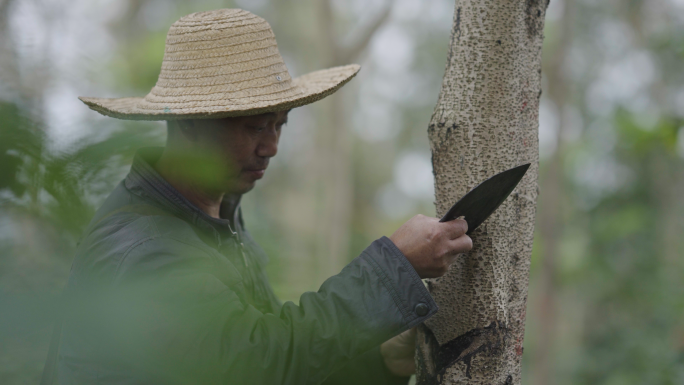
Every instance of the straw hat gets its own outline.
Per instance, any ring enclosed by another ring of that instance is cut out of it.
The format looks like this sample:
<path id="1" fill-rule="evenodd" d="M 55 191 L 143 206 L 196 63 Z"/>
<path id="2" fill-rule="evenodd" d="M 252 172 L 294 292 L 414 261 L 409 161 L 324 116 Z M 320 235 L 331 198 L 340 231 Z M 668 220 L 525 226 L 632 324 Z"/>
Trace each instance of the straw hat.
<path id="1" fill-rule="evenodd" d="M 213 11 L 194 13 L 183 17 L 172 25 L 167 35 L 165 53 L 160 74 L 155 87 L 144 97 L 117 98 L 113 99 L 86 97 L 78 98 L 92 109 L 104 115 L 120 119 L 139 120 L 170 120 L 194 118 L 217 118 L 257 114 L 294 108 L 317 101 L 335 92 L 359 72 L 360 66 L 354 64 L 317 71 L 292 79 L 278 50 L 274 34 L 269 24 L 263 19 L 249 12 L 238 9 L 222 9 Z"/>

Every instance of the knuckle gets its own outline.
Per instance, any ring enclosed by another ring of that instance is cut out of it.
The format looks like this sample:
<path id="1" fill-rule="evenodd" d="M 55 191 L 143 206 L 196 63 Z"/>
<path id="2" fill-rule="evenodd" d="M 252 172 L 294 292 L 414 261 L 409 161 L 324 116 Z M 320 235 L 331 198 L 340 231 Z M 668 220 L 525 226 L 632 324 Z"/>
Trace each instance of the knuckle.
<path id="1" fill-rule="evenodd" d="M 441 234 L 441 230 L 438 227 L 432 226 L 428 231 L 427 237 L 429 241 L 432 241 L 440 238 Z"/>

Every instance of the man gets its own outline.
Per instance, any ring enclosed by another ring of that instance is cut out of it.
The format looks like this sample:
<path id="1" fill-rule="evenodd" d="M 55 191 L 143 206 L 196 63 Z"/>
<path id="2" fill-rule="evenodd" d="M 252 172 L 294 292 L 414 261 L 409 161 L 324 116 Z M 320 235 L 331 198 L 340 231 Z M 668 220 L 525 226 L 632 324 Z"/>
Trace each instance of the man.
<path id="1" fill-rule="evenodd" d="M 357 64 L 329 69 L 291 79 L 279 54 L 271 28 L 262 18 L 241 10 L 220 10 L 187 15 L 172 25 L 167 38 L 166 53 L 157 85 L 145 98 L 106 99 L 82 98 L 92 109 L 116 118 L 168 120 L 168 138 L 166 148 L 142 149 L 136 156 L 129 174 L 98 211 L 80 243 L 66 290 L 69 305 L 46 367 L 43 383 L 94 384 L 224 383 L 229 384 L 382 384 L 405 383 L 413 370 L 414 337 L 411 330 L 438 310 L 420 278 L 442 276 L 457 255 L 472 248 L 465 221 L 438 223 L 436 219 L 417 215 L 390 236 L 375 241 L 357 258 L 323 284 L 318 292 L 303 294 L 298 305 L 277 300 L 263 271 L 267 258 L 245 230 L 239 206 L 241 195 L 251 190 L 277 152 L 278 140 L 290 109 L 318 100 L 337 90 L 358 72 Z"/>

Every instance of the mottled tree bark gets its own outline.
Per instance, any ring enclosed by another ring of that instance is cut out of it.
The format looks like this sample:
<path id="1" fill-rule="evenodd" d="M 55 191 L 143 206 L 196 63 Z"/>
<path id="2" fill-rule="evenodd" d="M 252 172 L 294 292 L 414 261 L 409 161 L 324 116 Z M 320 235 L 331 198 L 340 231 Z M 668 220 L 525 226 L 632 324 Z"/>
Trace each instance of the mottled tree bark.
<path id="1" fill-rule="evenodd" d="M 437 215 L 442 216 L 456 200 L 489 176 L 527 162 L 533 163 L 526 175 L 503 205 L 471 235 L 474 244 L 473 251 L 459 258 L 444 277 L 428 281 L 428 285 L 441 310 L 419 330 L 417 354 L 419 384 L 520 384 L 520 365 L 522 356 L 529 268 L 533 237 L 537 195 L 538 153 L 538 115 L 541 90 L 541 52 L 545 11 L 548 4 L 547 0 L 457 0 L 447 65 L 438 101 L 428 131 L 433 158 Z"/>

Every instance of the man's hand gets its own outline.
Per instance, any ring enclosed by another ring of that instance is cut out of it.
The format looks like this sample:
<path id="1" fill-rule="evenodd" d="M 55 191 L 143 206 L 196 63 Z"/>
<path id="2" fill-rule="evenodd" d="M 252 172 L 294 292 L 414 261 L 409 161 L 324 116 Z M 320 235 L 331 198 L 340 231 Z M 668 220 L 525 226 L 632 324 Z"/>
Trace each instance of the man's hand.
<path id="1" fill-rule="evenodd" d="M 465 234 L 467 230 L 467 222 L 461 219 L 440 223 L 438 219 L 420 215 L 416 215 L 400 227 L 390 238 L 397 247 L 406 257 L 421 278 L 434 278 L 444 275 L 447 271 L 450 264 L 454 262 L 458 255 L 472 249 L 472 240 Z"/>
<path id="2" fill-rule="evenodd" d="M 415 373 L 415 352 L 416 328 L 412 328 L 387 341 L 381 345 L 380 351 L 386 365 L 390 372 L 397 376 L 406 377 Z"/>

